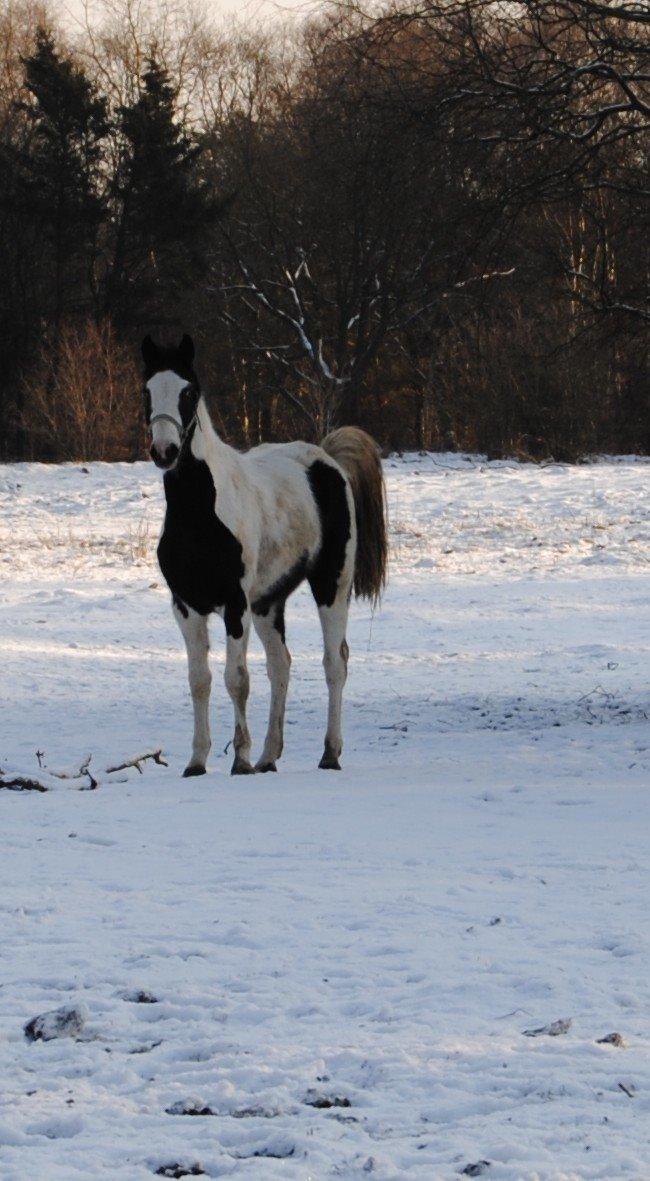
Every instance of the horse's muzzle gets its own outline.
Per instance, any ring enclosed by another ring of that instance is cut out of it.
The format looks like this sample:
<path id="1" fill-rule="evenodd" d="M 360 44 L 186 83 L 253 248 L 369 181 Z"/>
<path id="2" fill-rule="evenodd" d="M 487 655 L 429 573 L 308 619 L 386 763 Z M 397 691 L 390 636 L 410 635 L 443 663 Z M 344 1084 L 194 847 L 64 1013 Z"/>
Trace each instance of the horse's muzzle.
<path id="1" fill-rule="evenodd" d="M 178 457 L 179 453 L 179 448 L 177 444 L 173 443 L 166 445 L 163 452 L 159 451 L 155 444 L 151 444 L 150 455 L 157 467 L 166 470 L 171 467 Z"/>

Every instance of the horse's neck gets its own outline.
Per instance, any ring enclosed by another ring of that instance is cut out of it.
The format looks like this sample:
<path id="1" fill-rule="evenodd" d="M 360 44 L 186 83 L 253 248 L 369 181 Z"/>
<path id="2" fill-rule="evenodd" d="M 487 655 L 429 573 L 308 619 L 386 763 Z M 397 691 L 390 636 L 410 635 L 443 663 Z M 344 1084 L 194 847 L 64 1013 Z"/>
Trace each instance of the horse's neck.
<path id="1" fill-rule="evenodd" d="M 233 472 L 239 465 L 239 454 L 219 437 L 212 423 L 205 401 L 201 397 L 197 407 L 197 424 L 190 444 L 192 453 L 197 460 L 204 460 L 208 465 L 212 473 L 217 493 L 221 487 L 232 479 Z"/>

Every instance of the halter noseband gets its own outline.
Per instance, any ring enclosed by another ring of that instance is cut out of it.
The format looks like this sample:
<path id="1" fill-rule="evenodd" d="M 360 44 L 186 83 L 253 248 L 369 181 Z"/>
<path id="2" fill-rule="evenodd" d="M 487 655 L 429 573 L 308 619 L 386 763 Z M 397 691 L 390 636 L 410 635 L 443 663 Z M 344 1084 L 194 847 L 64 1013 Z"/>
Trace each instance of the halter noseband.
<path id="1" fill-rule="evenodd" d="M 149 426 L 152 427 L 155 422 L 165 420 L 171 422 L 176 428 L 179 434 L 181 450 L 184 445 L 193 426 L 197 424 L 200 431 L 201 427 L 198 417 L 198 402 L 197 408 L 191 420 L 186 428 L 173 416 L 166 413 L 160 413 L 152 416 L 149 421 Z"/>

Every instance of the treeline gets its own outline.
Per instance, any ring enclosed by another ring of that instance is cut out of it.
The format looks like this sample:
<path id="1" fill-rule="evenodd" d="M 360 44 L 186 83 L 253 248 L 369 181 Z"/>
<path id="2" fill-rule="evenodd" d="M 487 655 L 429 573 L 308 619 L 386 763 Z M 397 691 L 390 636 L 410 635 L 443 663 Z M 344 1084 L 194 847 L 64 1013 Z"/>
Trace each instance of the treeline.
<path id="1" fill-rule="evenodd" d="M 650 450 L 650 217 L 650 9 L 634 0 L 419 1 L 365 9 L 350 3 L 328 4 L 301 24 L 256 31 L 215 27 L 201 14 L 141 0 L 106 0 L 94 24 L 75 34 L 58 26 L 55 10 L 24 0 L 6 0 L 0 9 L 0 406 L 0 456 L 45 459 L 135 458 L 143 453 L 138 342 L 147 331 L 165 340 L 191 330 L 199 347 L 199 368 L 218 427 L 241 446 L 298 436 L 316 439 L 337 423 L 359 423 L 389 448 L 469 448 L 500 454 L 572 459 L 594 451 Z"/>

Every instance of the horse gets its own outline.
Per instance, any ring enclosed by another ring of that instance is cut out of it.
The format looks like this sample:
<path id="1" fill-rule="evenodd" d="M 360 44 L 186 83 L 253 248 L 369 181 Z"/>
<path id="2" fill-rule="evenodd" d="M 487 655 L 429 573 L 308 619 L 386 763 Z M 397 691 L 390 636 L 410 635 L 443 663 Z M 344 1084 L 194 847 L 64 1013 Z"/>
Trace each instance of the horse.
<path id="1" fill-rule="evenodd" d="M 285 636 L 285 601 L 306 578 L 319 613 L 324 645 L 323 663 L 328 691 L 327 726 L 320 768 L 340 770 L 342 697 L 349 656 L 346 632 L 351 592 L 376 604 L 385 585 L 387 564 L 386 500 L 379 448 L 370 436 L 354 426 L 336 429 L 317 445 L 304 442 L 259 445 L 243 453 L 223 442 L 214 428 L 194 367 L 195 350 L 192 339 L 185 333 L 177 347 L 158 346 L 148 334 L 142 342 L 145 417 L 151 433 L 150 457 L 163 472 L 166 511 L 157 553 L 160 568 L 171 592 L 173 613 L 185 643 L 194 722 L 192 750 L 184 776 L 204 775 L 211 743 L 209 717 L 210 683 L 208 619 L 214 612 L 224 619 L 226 638 L 225 686 L 234 706 L 233 775 L 275 771 L 283 748 L 284 715 L 291 660 Z M 251 621 L 264 647 L 271 694 L 268 728 L 261 757 L 253 768 L 246 710 L 250 684 L 246 660 Z"/>

